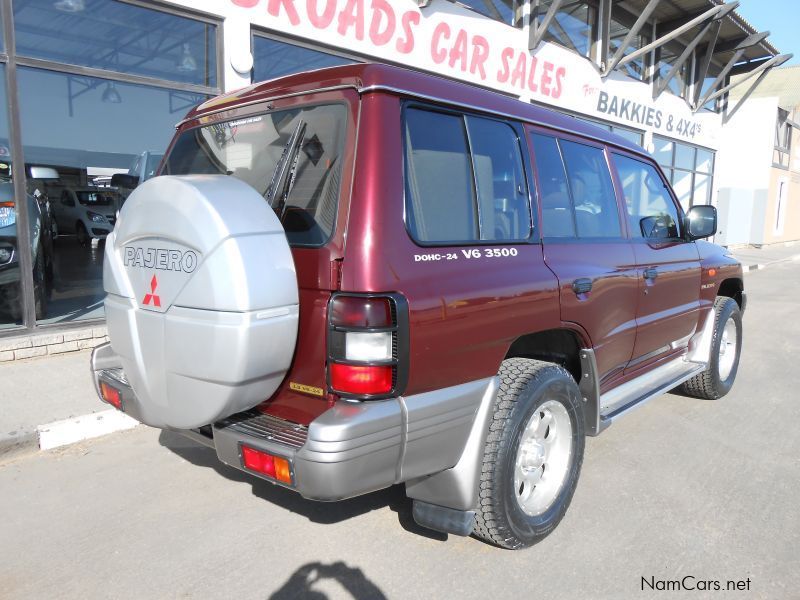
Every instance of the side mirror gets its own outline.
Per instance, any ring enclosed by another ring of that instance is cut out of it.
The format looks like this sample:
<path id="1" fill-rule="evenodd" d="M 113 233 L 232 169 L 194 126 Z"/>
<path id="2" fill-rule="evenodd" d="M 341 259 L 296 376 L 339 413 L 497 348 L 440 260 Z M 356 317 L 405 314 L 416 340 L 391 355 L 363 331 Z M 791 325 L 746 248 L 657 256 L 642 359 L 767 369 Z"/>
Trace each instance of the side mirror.
<path id="1" fill-rule="evenodd" d="M 29 176 L 31 179 L 42 180 L 58 180 L 60 177 L 57 171 L 51 167 L 33 166 L 29 166 Z"/>
<path id="2" fill-rule="evenodd" d="M 705 238 L 712 236 L 717 232 L 717 211 L 715 207 L 708 205 L 699 205 L 691 208 L 687 213 L 685 219 L 685 228 L 688 239 L 693 240 Z"/>
<path id="3" fill-rule="evenodd" d="M 137 176 L 121 173 L 117 173 L 112 175 L 110 183 L 112 187 L 118 187 L 130 189 L 135 189 L 139 183 L 139 177 Z"/>

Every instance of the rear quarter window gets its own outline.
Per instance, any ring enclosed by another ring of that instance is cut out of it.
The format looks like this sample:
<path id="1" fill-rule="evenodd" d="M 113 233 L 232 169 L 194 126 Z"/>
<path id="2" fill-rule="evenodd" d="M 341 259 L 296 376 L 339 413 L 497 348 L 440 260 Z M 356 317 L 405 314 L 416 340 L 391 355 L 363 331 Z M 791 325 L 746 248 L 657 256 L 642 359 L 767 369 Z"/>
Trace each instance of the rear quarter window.
<path id="1" fill-rule="evenodd" d="M 428 244 L 453 244 L 475 242 L 508 242 L 529 239 L 532 229 L 529 196 L 517 132 L 507 123 L 485 118 L 410 107 L 405 110 L 405 127 L 407 226 L 415 241 Z"/>

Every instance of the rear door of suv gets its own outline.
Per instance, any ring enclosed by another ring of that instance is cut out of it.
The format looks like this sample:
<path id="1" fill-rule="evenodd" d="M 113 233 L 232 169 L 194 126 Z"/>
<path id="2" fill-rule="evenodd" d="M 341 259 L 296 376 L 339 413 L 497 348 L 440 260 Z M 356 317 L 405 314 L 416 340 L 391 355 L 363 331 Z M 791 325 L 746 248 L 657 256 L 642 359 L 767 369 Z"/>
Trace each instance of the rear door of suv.
<path id="1" fill-rule="evenodd" d="M 534 160 L 542 227 L 545 262 L 559 280 L 561 318 L 563 322 L 576 324 L 587 333 L 594 348 L 601 382 L 605 383 L 622 374 L 632 355 L 636 332 L 635 317 L 638 291 L 637 274 L 633 247 L 626 236 L 605 149 L 602 145 L 548 130 L 530 127 L 529 133 Z"/>
<path id="2" fill-rule="evenodd" d="M 616 171 L 618 189 L 637 264 L 639 295 L 637 315 L 637 333 L 631 362 L 627 371 L 639 369 L 672 354 L 681 352 L 696 329 L 699 319 L 700 274 L 699 255 L 695 244 L 683 238 L 682 212 L 668 185 L 654 164 L 640 157 L 614 150 L 610 156 Z"/>

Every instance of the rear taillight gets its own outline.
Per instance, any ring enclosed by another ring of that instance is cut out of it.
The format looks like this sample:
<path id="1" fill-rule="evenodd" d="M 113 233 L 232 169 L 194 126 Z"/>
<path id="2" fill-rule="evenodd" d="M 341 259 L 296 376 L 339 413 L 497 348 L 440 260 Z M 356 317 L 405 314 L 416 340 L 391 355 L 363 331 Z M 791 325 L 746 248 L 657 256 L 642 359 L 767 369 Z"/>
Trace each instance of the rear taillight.
<path id="1" fill-rule="evenodd" d="M 404 297 L 394 294 L 382 295 L 336 295 L 331 299 L 329 307 L 328 362 L 328 384 L 331 392 L 343 397 L 357 399 L 376 399 L 401 394 L 405 385 L 408 359 L 408 308 Z"/>
<path id="2" fill-rule="evenodd" d="M 121 398 L 120 391 L 104 382 L 100 382 L 100 390 L 102 399 L 116 408 L 122 410 Z"/>
<path id="3" fill-rule="evenodd" d="M 246 469 L 263 475 L 289 485 L 293 485 L 292 470 L 289 461 L 285 458 L 273 455 L 261 450 L 260 450 L 241 444 L 241 454 L 242 464 Z"/>

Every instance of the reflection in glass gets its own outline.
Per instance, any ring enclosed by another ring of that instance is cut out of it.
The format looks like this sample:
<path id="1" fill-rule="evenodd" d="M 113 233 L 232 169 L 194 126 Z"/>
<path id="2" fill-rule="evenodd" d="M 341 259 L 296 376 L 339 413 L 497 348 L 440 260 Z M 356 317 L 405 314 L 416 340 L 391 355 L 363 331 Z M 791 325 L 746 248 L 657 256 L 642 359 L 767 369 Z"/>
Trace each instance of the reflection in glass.
<path id="1" fill-rule="evenodd" d="M 18 78 L 23 144 L 26 164 L 53 167 L 58 180 L 28 178 L 29 190 L 34 195 L 38 192 L 41 205 L 48 207 L 52 230 L 57 236 L 52 258 L 52 284 L 44 311 L 40 311 L 39 322 L 66 322 L 103 316 L 102 302 L 104 295 L 102 285 L 103 241 L 115 226 L 117 212 L 132 189 L 110 186 L 114 173 L 130 174 L 141 180 L 151 175 L 170 139 L 176 122 L 193 106 L 205 100 L 206 96 L 31 68 L 19 67 Z"/>
<path id="2" fill-rule="evenodd" d="M 259 36 L 253 36 L 254 71 L 253 79 L 257 82 L 264 81 L 295 73 L 333 66 L 352 64 L 353 60 L 288 43 Z"/>
<path id="3" fill-rule="evenodd" d="M 674 142 L 668 139 L 658 136 L 653 136 L 653 141 L 655 148 L 653 156 L 659 164 L 665 167 L 672 166 L 673 160 L 673 152 Z"/>
<path id="4" fill-rule="evenodd" d="M 692 170 L 695 168 L 695 148 L 686 144 L 676 143 L 675 154 L 675 161 L 674 166 L 679 169 Z"/>
<path id="5" fill-rule="evenodd" d="M 672 176 L 672 185 L 676 195 L 684 210 L 688 210 L 692 203 L 692 199 L 693 187 L 692 183 L 693 173 L 675 170 Z"/>
<path id="6" fill-rule="evenodd" d="M 483 15 L 509 25 L 517 26 L 521 26 L 521 4 L 515 0 L 458 0 L 458 4 L 462 4 Z"/>
<path id="7" fill-rule="evenodd" d="M 609 56 L 614 56 L 630 31 L 630 28 L 612 17 L 610 23 L 609 52 Z M 635 79 L 644 80 L 646 73 L 646 55 L 643 55 L 625 64 L 621 67 L 627 75 Z M 624 57 L 645 46 L 649 43 L 649 38 L 641 33 L 635 36 L 624 52 Z"/>
<path id="8" fill-rule="evenodd" d="M 94 0 L 86 6 L 86 10 L 68 10 L 77 6 L 76 2 L 45 0 L 13 0 L 17 54 L 59 62 L 212 87 L 217 87 L 216 40 L 216 25 L 124 2 L 109 0 Z"/>
<path id="9" fill-rule="evenodd" d="M 592 37 L 592 30 L 596 21 L 596 9 L 584 2 L 571 2 L 564 5 L 556 14 L 545 34 L 544 39 L 574 50 L 583 56 L 589 56 Z M 537 17 L 540 24 L 543 20 L 553 0 L 541 0 Z"/>
<path id="10" fill-rule="evenodd" d="M 708 150 L 697 148 L 696 167 L 696 171 L 703 173 L 711 173 L 713 168 L 713 153 Z"/>
<path id="11" fill-rule="evenodd" d="M 656 77 L 659 82 L 667 77 L 676 61 L 679 54 L 669 49 L 667 45 L 659 49 L 660 57 L 656 66 Z M 670 80 L 667 86 L 667 90 L 680 97 L 683 97 L 685 90 L 685 86 L 687 71 L 685 61 L 678 71 Z"/>
<path id="12" fill-rule="evenodd" d="M 694 181 L 694 191 L 692 201 L 692 205 L 705 204 L 711 204 L 711 199 L 710 195 L 711 193 L 711 176 L 696 174 Z"/>

